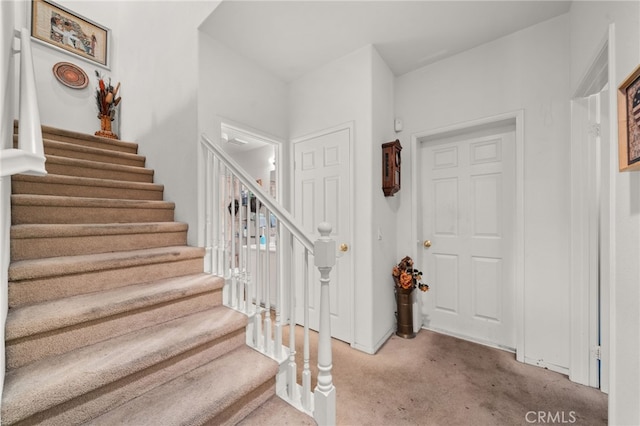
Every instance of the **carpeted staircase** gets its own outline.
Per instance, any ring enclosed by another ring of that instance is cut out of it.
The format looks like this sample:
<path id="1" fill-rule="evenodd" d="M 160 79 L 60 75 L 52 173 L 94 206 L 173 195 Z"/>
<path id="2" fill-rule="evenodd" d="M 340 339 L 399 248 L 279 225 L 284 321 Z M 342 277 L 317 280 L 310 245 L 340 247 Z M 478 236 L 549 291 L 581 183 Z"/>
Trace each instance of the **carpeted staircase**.
<path id="1" fill-rule="evenodd" d="M 246 317 L 221 305 L 223 280 L 203 272 L 204 249 L 187 246 L 187 225 L 174 221 L 174 204 L 163 200 L 163 187 L 153 183 L 153 171 L 145 168 L 145 158 L 137 154 L 137 145 L 43 127 L 48 177 L 14 176 L 12 182 L 11 262 L 9 272 L 9 310 L 6 328 L 7 371 L 2 399 L 2 424 L 184 425 L 189 424 L 234 424 L 275 393 L 276 363 L 245 346 Z"/>

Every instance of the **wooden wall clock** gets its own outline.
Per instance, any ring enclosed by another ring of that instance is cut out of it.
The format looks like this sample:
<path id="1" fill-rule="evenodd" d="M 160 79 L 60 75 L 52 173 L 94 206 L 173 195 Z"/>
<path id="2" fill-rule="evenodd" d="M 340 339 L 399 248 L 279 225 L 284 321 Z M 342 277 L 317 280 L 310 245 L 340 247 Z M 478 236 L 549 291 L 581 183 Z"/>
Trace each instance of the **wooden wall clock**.
<path id="1" fill-rule="evenodd" d="M 382 188 L 385 196 L 392 196 L 400 190 L 401 186 L 401 153 L 402 147 L 399 140 L 394 141 L 382 144 Z"/>

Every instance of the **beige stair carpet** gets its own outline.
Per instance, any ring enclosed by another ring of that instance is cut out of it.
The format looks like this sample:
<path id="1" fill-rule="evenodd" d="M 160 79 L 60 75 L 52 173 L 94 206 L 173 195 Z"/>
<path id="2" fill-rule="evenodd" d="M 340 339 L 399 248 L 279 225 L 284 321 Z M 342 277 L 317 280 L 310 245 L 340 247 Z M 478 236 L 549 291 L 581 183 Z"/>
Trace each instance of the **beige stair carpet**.
<path id="1" fill-rule="evenodd" d="M 145 157 L 138 154 L 135 143 L 111 140 L 43 126 L 47 177 L 15 176 L 12 180 L 11 262 L 9 269 L 9 310 L 6 327 L 7 370 L 2 398 L 2 424 L 74 425 L 87 423 L 140 425 L 235 424 L 273 395 L 278 364 L 245 346 L 246 316 L 222 306 L 223 279 L 203 273 L 205 249 L 187 246 L 187 225 L 174 221 L 174 203 L 163 201 L 163 187 L 153 183 L 154 171 L 144 167 Z"/>

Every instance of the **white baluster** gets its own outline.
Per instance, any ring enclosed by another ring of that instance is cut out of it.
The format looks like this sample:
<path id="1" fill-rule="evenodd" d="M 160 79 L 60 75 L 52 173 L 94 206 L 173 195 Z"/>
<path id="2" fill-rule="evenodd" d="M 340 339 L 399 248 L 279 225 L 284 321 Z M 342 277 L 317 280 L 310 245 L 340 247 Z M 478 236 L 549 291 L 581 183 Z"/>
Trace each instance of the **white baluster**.
<path id="1" fill-rule="evenodd" d="M 262 310 L 261 306 L 262 296 L 262 290 L 263 282 L 260 265 L 260 259 L 261 255 L 259 237 L 259 216 L 261 205 L 256 193 L 255 223 L 255 245 L 256 249 L 255 272 L 256 300 L 255 299 L 256 309 L 256 313 L 254 317 L 255 325 L 255 336 L 256 348 L 260 348 L 263 343 L 262 326 Z"/>
<path id="2" fill-rule="evenodd" d="M 320 303 L 320 313 L 318 347 L 318 372 L 317 385 L 314 392 L 314 418 L 319 425 L 336 425 L 336 391 L 332 381 L 332 355 L 330 321 L 330 309 L 329 305 L 330 297 L 329 291 L 330 273 L 336 261 L 336 251 L 335 242 L 330 237 L 331 225 L 327 223 L 322 223 L 317 227 L 321 237 L 314 243 L 314 255 L 315 265 L 321 273 L 320 282 L 321 286 Z"/>
<path id="3" fill-rule="evenodd" d="M 228 224 L 227 220 L 228 214 L 227 209 L 228 187 L 228 168 L 223 164 L 221 164 L 221 193 L 219 210 L 221 219 L 220 228 L 220 237 L 221 259 L 222 265 L 221 269 L 225 280 L 225 288 L 227 292 L 226 299 L 227 306 L 234 307 L 235 298 L 233 293 L 234 289 L 231 284 L 231 280 L 229 264 L 228 247 Z"/>
<path id="4" fill-rule="evenodd" d="M 276 227 L 278 239 L 276 247 L 276 290 L 275 323 L 274 352 L 275 359 L 279 360 L 282 356 L 282 330 L 281 317 L 283 304 L 282 297 L 282 285 L 281 256 L 282 246 L 279 241 L 282 241 L 281 234 L 280 222 L 277 220 Z"/>
<path id="5" fill-rule="evenodd" d="M 266 226 L 265 229 L 265 236 L 266 240 L 265 249 L 265 273 L 266 277 L 265 284 L 265 308 L 264 331 L 264 349 L 266 354 L 272 354 L 272 334 L 270 294 L 270 263 L 271 258 L 270 249 L 270 211 L 265 207 Z"/>
<path id="6" fill-rule="evenodd" d="M 216 157 L 214 164 L 214 173 L 216 180 L 214 183 L 216 187 L 215 194 L 215 212 L 216 216 L 215 234 L 214 234 L 216 250 L 216 264 L 217 275 L 222 276 L 225 274 L 224 269 L 223 236 L 224 230 L 224 185 L 222 169 L 222 165 L 219 159 Z M 229 299 L 224 299 L 226 303 Z"/>
<path id="7" fill-rule="evenodd" d="M 304 324 L 303 360 L 302 385 L 302 405 L 304 409 L 311 410 L 311 375 L 309 361 L 310 356 L 309 345 L 309 262 L 309 250 L 305 249 L 304 252 Z"/>
<path id="8" fill-rule="evenodd" d="M 237 183 L 235 175 L 232 172 L 230 182 L 230 196 L 229 211 L 231 220 L 230 239 L 230 250 L 232 281 L 235 293 L 235 305 L 237 310 L 241 311 L 243 310 L 242 299 L 242 286 L 239 279 L 237 257 L 238 256 L 237 249 L 237 217 L 236 209 Z"/>
<path id="9" fill-rule="evenodd" d="M 225 199 L 225 208 L 224 213 L 227 218 L 225 251 L 227 260 L 226 267 L 231 290 L 231 307 L 238 309 L 237 287 L 235 270 L 234 253 L 233 251 L 235 247 L 234 241 L 235 239 L 233 234 L 235 225 L 233 190 L 233 173 L 227 168 L 225 176 L 225 187 L 227 192 L 227 196 Z"/>
<path id="10" fill-rule="evenodd" d="M 212 270 L 215 275 L 220 275 L 219 262 L 218 232 L 219 218 L 220 213 L 217 209 L 219 205 L 219 184 L 218 186 L 219 177 L 218 172 L 219 162 L 217 157 L 212 156 L 212 177 L 208 184 L 211 191 L 210 198 L 210 207 L 212 215 L 211 222 L 212 220 L 211 233 L 211 243 L 213 248 L 212 255 Z"/>
<path id="11" fill-rule="evenodd" d="M 255 307 L 253 305 L 252 292 L 251 294 L 252 288 L 249 274 L 250 252 L 249 226 L 250 220 L 250 211 L 249 192 L 248 188 L 245 188 L 247 199 L 247 203 L 242 207 L 245 213 L 246 223 L 243 224 L 244 246 L 244 263 L 243 267 L 245 278 L 245 294 L 247 306 L 246 313 L 251 316 L 255 311 Z"/>
<path id="12" fill-rule="evenodd" d="M 297 397 L 296 393 L 297 387 L 297 370 L 295 358 L 296 354 L 295 339 L 295 329 L 296 325 L 295 320 L 295 283 L 293 282 L 295 275 L 295 262 L 292 262 L 291 267 L 291 278 L 289 281 L 289 294 L 290 298 L 289 317 L 289 359 L 287 373 L 287 384 L 288 396 L 290 401 L 296 401 Z M 290 241 L 290 246 L 289 255 L 293 258 L 294 250 L 294 236 L 291 234 Z"/>
<path id="13" fill-rule="evenodd" d="M 243 279 L 242 268 L 243 253 L 242 246 L 242 211 L 240 193 L 241 183 L 237 179 L 235 191 L 235 198 L 238 202 L 238 218 L 235 235 L 238 236 L 233 238 L 236 242 L 236 269 L 238 277 L 238 285 L 239 301 L 241 308 L 241 312 L 246 313 L 247 311 L 245 296 L 245 284 Z"/>
<path id="14" fill-rule="evenodd" d="M 216 272 L 213 266 L 213 262 L 214 256 L 212 239 L 213 241 L 212 224 L 213 216 L 212 197 L 212 188 L 211 188 L 213 180 L 212 170 L 213 162 L 213 154 L 208 150 L 203 147 L 204 155 L 205 153 L 204 168 L 205 179 L 204 184 L 204 214 L 205 218 L 204 229 L 204 243 L 206 250 L 208 262 L 205 265 L 205 272 L 215 274 Z"/>

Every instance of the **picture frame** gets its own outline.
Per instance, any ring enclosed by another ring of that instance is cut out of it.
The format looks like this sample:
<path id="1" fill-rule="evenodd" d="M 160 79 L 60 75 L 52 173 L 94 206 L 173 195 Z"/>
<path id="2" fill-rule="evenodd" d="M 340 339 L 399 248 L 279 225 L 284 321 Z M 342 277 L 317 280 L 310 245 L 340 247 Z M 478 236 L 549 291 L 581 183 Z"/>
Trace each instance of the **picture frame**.
<path id="1" fill-rule="evenodd" d="M 63 52 L 74 55 L 103 67 L 109 69 L 109 54 L 111 30 L 93 21 L 49 0 L 31 0 L 31 37 L 36 41 Z"/>
<path id="2" fill-rule="evenodd" d="M 640 64 L 623 82 L 618 89 L 618 131 L 619 171 L 640 171 Z"/>

